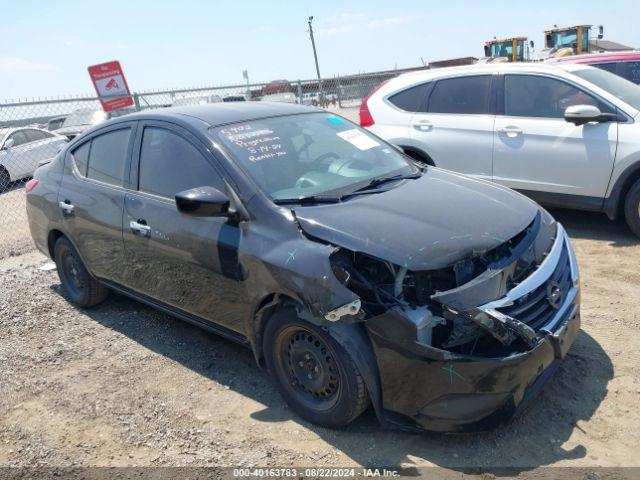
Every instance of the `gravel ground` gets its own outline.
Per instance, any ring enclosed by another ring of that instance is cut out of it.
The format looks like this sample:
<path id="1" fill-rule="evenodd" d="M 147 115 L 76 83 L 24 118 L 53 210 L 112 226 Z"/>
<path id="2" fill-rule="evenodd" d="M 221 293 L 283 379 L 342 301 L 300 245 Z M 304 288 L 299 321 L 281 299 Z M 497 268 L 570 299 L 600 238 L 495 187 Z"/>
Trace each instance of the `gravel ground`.
<path id="1" fill-rule="evenodd" d="M 33 244 L 30 237 L 25 208 L 25 203 L 24 182 L 20 182 L 12 185 L 7 191 L 0 193 L 0 259 L 9 256 L 17 255 L 33 249 Z"/>
<path id="2" fill-rule="evenodd" d="M 113 293 L 103 305 L 91 310 L 75 309 L 65 298 L 55 271 L 39 269 L 49 260 L 34 250 L 0 259 L 0 466 L 143 466 L 147 465 L 194 466 L 265 466 L 434 465 L 459 470 L 467 466 L 510 466 L 525 471 L 542 466 L 640 466 L 637 450 L 640 434 L 637 401 L 640 390 L 638 357 L 640 321 L 638 299 L 640 244 L 622 224 L 611 223 L 602 215 L 555 211 L 573 238 L 581 268 L 583 292 L 583 329 L 562 366 L 534 403 L 512 422 L 490 433 L 475 435 L 408 434 L 381 429 L 370 411 L 345 430 L 329 430 L 305 423 L 288 410 L 266 376 L 254 363 L 250 351 Z"/>

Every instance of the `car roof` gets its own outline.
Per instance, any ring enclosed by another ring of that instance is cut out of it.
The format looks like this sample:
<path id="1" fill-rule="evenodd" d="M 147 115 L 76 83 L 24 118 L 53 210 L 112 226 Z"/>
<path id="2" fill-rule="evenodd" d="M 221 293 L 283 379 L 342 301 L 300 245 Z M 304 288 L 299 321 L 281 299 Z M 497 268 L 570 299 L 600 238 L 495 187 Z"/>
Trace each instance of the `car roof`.
<path id="1" fill-rule="evenodd" d="M 199 120 L 210 126 L 217 126 L 269 117 L 325 111 L 317 108 L 296 104 L 276 102 L 229 102 L 227 103 L 220 103 L 172 107 L 145 111 L 118 118 L 117 120 L 126 121 L 150 118 L 170 120 L 171 119 L 188 117 Z"/>

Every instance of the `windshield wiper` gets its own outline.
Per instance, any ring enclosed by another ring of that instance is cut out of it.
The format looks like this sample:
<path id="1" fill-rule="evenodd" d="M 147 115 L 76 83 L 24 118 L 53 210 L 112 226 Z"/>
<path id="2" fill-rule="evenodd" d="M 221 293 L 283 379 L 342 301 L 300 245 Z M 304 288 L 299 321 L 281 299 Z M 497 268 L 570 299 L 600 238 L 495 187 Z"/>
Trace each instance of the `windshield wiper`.
<path id="1" fill-rule="evenodd" d="M 303 205 L 306 204 L 329 203 L 338 203 L 341 201 L 341 197 L 321 195 L 312 195 L 310 196 L 305 196 L 297 198 L 274 199 L 273 202 L 278 205 L 291 204 L 299 204 Z"/>
<path id="2" fill-rule="evenodd" d="M 377 187 L 381 185 L 392 181 L 408 179 L 414 179 L 419 178 L 423 175 L 420 173 L 415 173 L 411 174 L 400 174 L 387 177 L 374 178 L 364 186 L 357 189 L 352 192 L 348 195 L 358 192 L 364 192 Z"/>

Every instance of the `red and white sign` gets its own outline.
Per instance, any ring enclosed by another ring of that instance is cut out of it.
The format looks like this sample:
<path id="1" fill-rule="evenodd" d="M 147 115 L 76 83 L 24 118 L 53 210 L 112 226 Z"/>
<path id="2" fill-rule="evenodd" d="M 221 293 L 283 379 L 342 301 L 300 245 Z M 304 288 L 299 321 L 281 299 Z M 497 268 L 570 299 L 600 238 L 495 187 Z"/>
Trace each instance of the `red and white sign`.
<path id="1" fill-rule="evenodd" d="M 132 106 L 134 102 L 132 98 L 121 67 L 119 61 L 113 61 L 88 67 L 88 71 L 95 88 L 96 92 L 99 97 L 116 97 L 112 99 L 100 99 L 105 112 L 109 112 L 123 108 Z"/>

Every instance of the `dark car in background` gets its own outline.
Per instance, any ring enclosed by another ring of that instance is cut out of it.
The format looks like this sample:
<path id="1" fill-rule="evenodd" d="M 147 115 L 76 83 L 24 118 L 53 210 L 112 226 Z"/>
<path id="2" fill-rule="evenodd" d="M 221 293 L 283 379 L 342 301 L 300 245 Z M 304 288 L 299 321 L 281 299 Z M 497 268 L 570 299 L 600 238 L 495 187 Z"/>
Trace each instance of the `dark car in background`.
<path id="1" fill-rule="evenodd" d="M 67 117 L 67 115 L 63 115 L 61 116 L 57 116 L 52 118 L 47 121 L 46 126 L 45 128 L 49 131 L 53 131 L 58 129 L 61 128 L 64 122 Z"/>
<path id="2" fill-rule="evenodd" d="M 61 135 L 65 135 L 70 141 L 88 129 L 112 118 L 117 118 L 135 112 L 135 108 L 124 108 L 112 111 L 108 113 L 101 109 L 83 108 L 74 111 L 65 118 L 61 126 L 57 128 L 56 133 Z"/>
<path id="3" fill-rule="evenodd" d="M 627 52 L 611 52 L 590 54 L 553 58 L 546 61 L 550 63 L 572 63 L 589 65 L 595 67 L 608 71 L 626 79 L 636 84 L 640 84 L 640 51 L 631 51 Z"/>
<path id="4" fill-rule="evenodd" d="M 69 299 L 82 308 L 99 304 L 112 289 L 251 348 L 259 365 L 266 367 L 288 405 L 304 419 L 328 427 L 347 425 L 371 404 L 382 424 L 442 431 L 483 430 L 505 420 L 537 392 L 571 347 L 580 325 L 578 271 L 573 251 L 563 227 L 534 202 L 508 189 L 429 166 L 419 166 L 388 143 L 337 115 L 302 105 L 242 102 L 174 108 L 134 114 L 96 126 L 77 138 L 49 164 L 39 168 L 27 187 L 27 213 L 36 247 L 55 260 L 60 280 Z"/>

